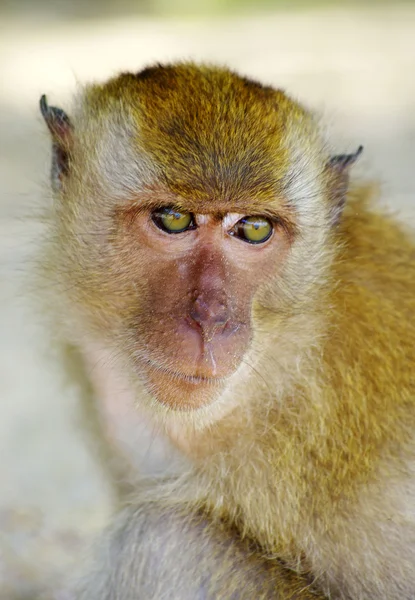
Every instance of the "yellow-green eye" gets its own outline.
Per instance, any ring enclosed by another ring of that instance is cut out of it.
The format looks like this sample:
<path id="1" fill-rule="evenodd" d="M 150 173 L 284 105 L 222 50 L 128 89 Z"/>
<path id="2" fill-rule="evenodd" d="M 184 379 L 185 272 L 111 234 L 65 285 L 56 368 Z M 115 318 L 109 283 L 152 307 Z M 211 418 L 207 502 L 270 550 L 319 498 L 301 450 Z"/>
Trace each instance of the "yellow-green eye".
<path id="1" fill-rule="evenodd" d="M 235 235 L 247 242 L 253 244 L 258 244 L 266 242 L 270 237 L 272 235 L 273 229 L 272 223 L 267 218 L 260 216 L 252 216 L 248 217 L 245 217 L 239 221 L 235 226 L 232 235 Z"/>
<path id="2" fill-rule="evenodd" d="M 192 213 L 182 212 L 170 207 L 164 207 L 153 212 L 152 217 L 153 221 L 159 228 L 168 233 L 180 233 L 190 229 L 194 229 L 195 225 Z"/>

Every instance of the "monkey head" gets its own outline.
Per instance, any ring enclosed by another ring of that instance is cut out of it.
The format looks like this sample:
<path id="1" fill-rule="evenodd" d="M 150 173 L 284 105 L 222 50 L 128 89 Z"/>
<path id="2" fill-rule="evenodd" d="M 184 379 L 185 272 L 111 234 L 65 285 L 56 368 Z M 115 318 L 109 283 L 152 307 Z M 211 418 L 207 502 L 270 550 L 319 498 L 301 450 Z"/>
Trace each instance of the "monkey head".
<path id="1" fill-rule="evenodd" d="M 188 411 L 214 402 L 256 346 L 262 311 L 269 311 L 282 319 L 315 293 L 315 268 L 329 268 L 331 245 L 326 243 L 339 219 L 347 186 L 347 170 L 359 154 L 329 158 L 314 118 L 282 92 L 238 76 L 224 69 L 181 64 L 148 68 L 137 74 L 123 74 L 103 85 L 88 85 L 79 96 L 70 119 L 61 109 L 49 107 L 43 95 L 40 107 L 53 138 L 52 182 L 55 198 L 55 244 L 51 264 L 57 278 L 67 290 L 68 305 L 60 309 L 72 335 L 81 341 L 84 335 L 96 336 L 125 359 L 133 375 L 141 380 L 155 400 L 171 409 Z"/>

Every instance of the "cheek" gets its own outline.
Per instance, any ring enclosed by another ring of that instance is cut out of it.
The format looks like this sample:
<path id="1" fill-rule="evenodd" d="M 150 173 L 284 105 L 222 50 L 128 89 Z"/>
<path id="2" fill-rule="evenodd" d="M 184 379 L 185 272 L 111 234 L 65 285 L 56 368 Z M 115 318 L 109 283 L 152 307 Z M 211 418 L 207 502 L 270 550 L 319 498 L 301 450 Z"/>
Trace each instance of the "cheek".
<path id="1" fill-rule="evenodd" d="M 161 332 L 169 330 L 180 317 L 187 315 L 191 302 L 191 288 L 183 266 L 175 262 L 165 263 L 154 261 L 147 262 L 147 273 L 144 284 L 146 289 L 140 300 L 140 315 L 137 315 L 145 326 L 153 331 Z"/>
<path id="2" fill-rule="evenodd" d="M 293 290 L 292 282 L 297 283 L 289 269 L 289 254 L 291 249 L 291 245 L 287 243 L 280 246 L 273 260 L 272 264 L 266 269 L 262 283 L 257 289 L 253 298 L 253 307 L 262 307 L 272 311 L 280 311 L 285 312 L 293 307 L 297 298 L 295 294 L 295 286 Z"/>
<path id="3" fill-rule="evenodd" d="M 151 289 L 154 284 L 149 277 L 152 273 L 151 262 L 147 256 L 132 244 L 120 243 L 103 248 L 94 270 L 86 268 L 75 291 L 77 295 L 75 303 L 82 311 L 86 318 L 87 326 L 102 337 L 113 339 L 131 328 L 132 324 L 136 324 L 137 317 L 151 304 Z"/>

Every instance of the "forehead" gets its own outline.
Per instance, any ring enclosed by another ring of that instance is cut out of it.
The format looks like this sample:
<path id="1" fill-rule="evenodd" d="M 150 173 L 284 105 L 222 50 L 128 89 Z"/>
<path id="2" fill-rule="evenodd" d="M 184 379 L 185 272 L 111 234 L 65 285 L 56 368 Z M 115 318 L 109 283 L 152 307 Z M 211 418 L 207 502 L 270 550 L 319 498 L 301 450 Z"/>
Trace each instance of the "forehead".
<path id="1" fill-rule="evenodd" d="M 287 98 L 284 93 L 238 76 L 224 69 L 183 65 L 167 67 L 153 67 L 136 74 L 123 74 L 102 87 L 90 89 L 89 98 L 94 105 L 94 98 L 107 105 L 100 108 L 104 112 L 111 111 L 129 123 L 129 135 L 124 137 L 134 153 L 150 158 L 160 182 L 171 192 L 185 199 L 201 202 L 239 203 L 270 200 L 283 191 L 285 182 L 292 169 L 292 150 L 290 142 L 295 129 L 300 136 L 302 130 L 309 129 L 309 116 L 300 106 Z"/>

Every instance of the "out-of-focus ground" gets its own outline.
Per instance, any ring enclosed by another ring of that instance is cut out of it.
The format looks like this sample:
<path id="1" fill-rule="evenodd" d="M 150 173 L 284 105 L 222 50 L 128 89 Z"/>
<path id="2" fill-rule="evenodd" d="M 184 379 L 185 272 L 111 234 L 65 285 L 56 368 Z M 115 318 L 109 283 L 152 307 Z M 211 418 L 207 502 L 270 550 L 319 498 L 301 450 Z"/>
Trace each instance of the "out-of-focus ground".
<path id="1" fill-rule="evenodd" d="M 33 598 L 33 591 L 58 582 L 77 562 L 87 543 L 104 524 L 110 511 L 110 498 L 106 483 L 78 425 L 79 416 L 75 391 L 63 388 L 62 375 L 38 315 L 32 308 L 30 283 L 33 257 L 43 228 L 37 217 L 49 200 L 47 190 L 49 140 L 37 108 L 39 96 L 46 92 L 51 103 L 69 107 L 69 95 L 84 81 L 104 78 L 122 69 L 138 70 L 148 62 L 190 58 L 224 63 L 262 81 L 281 86 L 323 114 L 337 151 L 350 151 L 363 143 L 366 152 L 356 171 L 381 180 L 384 202 L 401 211 L 404 219 L 415 223 L 415 7 L 409 4 L 382 9 L 372 4 L 371 8 L 330 9 L 206 20 L 161 20 L 132 16 L 107 21 L 93 20 L 72 22 L 37 17 L 35 11 L 25 20 L 0 15 L 0 387 L 1 403 L 0 434 L 0 600 Z"/>

